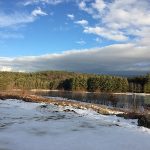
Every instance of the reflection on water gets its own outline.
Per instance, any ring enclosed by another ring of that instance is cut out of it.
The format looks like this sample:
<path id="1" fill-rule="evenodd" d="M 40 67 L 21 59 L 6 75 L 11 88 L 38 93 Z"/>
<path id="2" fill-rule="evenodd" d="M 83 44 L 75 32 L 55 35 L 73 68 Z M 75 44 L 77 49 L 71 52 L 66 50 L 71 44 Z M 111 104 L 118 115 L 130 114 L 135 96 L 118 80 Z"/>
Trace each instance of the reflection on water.
<path id="1" fill-rule="evenodd" d="M 38 92 L 37 94 L 44 96 L 54 97 L 57 98 L 59 97 L 64 98 L 68 100 L 75 100 L 84 102 L 100 104 L 115 107 L 127 109 L 130 109 L 142 112 L 145 110 L 143 109 L 149 109 L 150 101 L 150 95 L 143 95 L 138 94 L 134 95 L 130 94 L 128 95 L 122 94 L 118 94 L 100 93 L 93 93 L 77 92 L 59 91 L 51 91 L 47 92 Z"/>

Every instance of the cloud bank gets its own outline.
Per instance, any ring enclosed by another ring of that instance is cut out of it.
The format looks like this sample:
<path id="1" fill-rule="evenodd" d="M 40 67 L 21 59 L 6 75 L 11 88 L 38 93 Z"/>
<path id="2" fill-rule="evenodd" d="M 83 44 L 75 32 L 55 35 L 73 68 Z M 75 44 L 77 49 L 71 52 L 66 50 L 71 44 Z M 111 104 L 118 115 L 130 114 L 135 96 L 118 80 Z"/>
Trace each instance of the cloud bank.
<path id="1" fill-rule="evenodd" d="M 6 57 L 0 58 L 0 70 L 5 71 L 9 70 L 16 71 L 29 71 L 50 70 L 57 70 L 76 71 L 80 72 L 97 73 L 103 73 L 118 74 L 122 72 L 123 73 L 131 74 L 142 73 L 148 72 L 150 69 L 150 55 L 146 55 L 149 53 L 149 49 L 145 47 L 139 47 L 135 44 L 130 43 L 128 44 L 117 44 L 100 48 L 96 48 L 80 50 L 74 50 L 66 51 L 60 54 L 49 54 L 41 56 L 28 56 L 24 57 L 10 58 Z"/>

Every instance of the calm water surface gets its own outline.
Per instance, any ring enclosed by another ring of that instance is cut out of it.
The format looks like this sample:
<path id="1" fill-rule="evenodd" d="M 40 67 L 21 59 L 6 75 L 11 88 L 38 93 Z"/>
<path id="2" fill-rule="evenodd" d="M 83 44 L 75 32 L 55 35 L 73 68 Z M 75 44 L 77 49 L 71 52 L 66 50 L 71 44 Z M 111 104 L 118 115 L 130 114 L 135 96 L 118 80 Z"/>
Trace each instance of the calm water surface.
<path id="1" fill-rule="evenodd" d="M 37 93 L 43 96 L 46 96 L 56 98 L 64 98 L 67 100 L 74 100 L 84 102 L 100 104 L 109 106 L 121 108 L 126 109 L 136 109 L 134 110 L 139 111 L 141 112 L 145 110 L 143 109 L 150 109 L 150 95 L 138 94 L 127 94 L 129 95 L 123 94 L 117 94 L 99 93 L 93 93 L 77 92 L 59 91 L 51 91 L 47 92 L 41 92 Z"/>

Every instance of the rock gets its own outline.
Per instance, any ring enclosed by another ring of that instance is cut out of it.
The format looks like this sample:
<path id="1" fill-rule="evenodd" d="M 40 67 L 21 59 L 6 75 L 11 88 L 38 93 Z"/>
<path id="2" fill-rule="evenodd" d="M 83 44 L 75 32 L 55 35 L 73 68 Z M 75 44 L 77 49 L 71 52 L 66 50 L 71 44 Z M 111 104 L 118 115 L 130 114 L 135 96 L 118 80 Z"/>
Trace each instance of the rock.
<path id="1" fill-rule="evenodd" d="M 58 113 L 60 111 L 53 111 L 54 113 Z"/>
<path id="2" fill-rule="evenodd" d="M 41 105 L 40 108 L 47 108 L 49 106 L 47 105 Z"/>
<path id="3" fill-rule="evenodd" d="M 150 128 L 150 115 L 144 115 L 146 116 L 142 116 L 142 117 L 138 119 L 138 124 L 139 126 L 143 126 L 149 128 Z"/>
<path id="4" fill-rule="evenodd" d="M 66 109 L 62 111 L 67 112 L 71 112 L 76 113 L 74 110 Z"/>
<path id="5" fill-rule="evenodd" d="M 133 112 L 129 113 L 117 114 L 116 116 L 125 118 L 126 119 L 138 119 L 142 117 L 143 115 L 136 113 Z"/>

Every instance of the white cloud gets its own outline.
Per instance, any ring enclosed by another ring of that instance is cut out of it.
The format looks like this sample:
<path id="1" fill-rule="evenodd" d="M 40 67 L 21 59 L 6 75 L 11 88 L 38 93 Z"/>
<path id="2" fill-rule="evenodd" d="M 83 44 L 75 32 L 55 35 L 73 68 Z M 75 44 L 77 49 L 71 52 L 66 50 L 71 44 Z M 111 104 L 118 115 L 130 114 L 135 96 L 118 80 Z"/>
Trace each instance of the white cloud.
<path id="1" fill-rule="evenodd" d="M 77 50 L 72 50 L 59 54 L 50 54 L 39 56 L 30 56 L 14 58 L 0 58 L 0 70 L 2 70 L 2 68 L 6 66 L 9 68 L 13 68 L 13 71 L 23 70 L 28 71 L 49 70 L 57 70 L 78 71 L 82 72 L 103 73 L 125 73 L 132 74 L 149 72 L 150 68 L 150 62 L 149 47 L 142 47 L 138 46 L 135 44 L 129 43 L 131 44 L 117 44 L 100 48 L 85 49 Z"/>
<path id="2" fill-rule="evenodd" d="M 76 21 L 74 22 L 77 24 L 84 26 L 88 25 L 88 21 L 83 19 L 82 20 Z"/>
<path id="3" fill-rule="evenodd" d="M 74 20 L 75 16 L 72 14 L 67 14 L 67 17 L 72 20 Z"/>
<path id="4" fill-rule="evenodd" d="M 38 17 L 47 15 L 48 14 L 43 11 L 42 11 L 40 7 L 37 7 L 39 8 L 33 10 L 31 13 L 25 12 L 17 12 L 17 11 L 13 13 L 6 13 L 2 11 L 0 11 L 0 30 L 1 28 L 0 35 L 0 39 L 20 39 L 24 38 L 23 34 L 20 33 L 18 29 L 22 28 L 20 27 L 25 27 L 26 24 L 34 22 Z"/>
<path id="5" fill-rule="evenodd" d="M 15 12 L 17 13 L 9 14 L 0 13 L 0 28 L 5 27 L 12 27 L 12 26 L 24 24 L 33 22 L 35 19 L 35 17 L 29 14 L 23 13 L 19 13 Z"/>
<path id="6" fill-rule="evenodd" d="M 85 1 L 82 1 L 78 4 L 80 9 L 90 14 L 93 14 L 93 9 L 89 7 L 88 8 Z"/>
<path id="7" fill-rule="evenodd" d="M 38 15 L 42 16 L 49 15 L 43 11 L 42 11 L 40 7 L 36 8 L 38 9 L 33 10 L 31 14 L 36 17 L 36 16 L 40 16 Z"/>
<path id="8" fill-rule="evenodd" d="M 106 6 L 105 2 L 102 0 L 96 0 L 95 3 L 92 3 L 92 8 L 93 8 L 99 11 L 100 12 L 102 12 Z"/>
<path id="9" fill-rule="evenodd" d="M 86 3 L 83 1 L 82 0 L 79 4 L 79 8 L 83 10 L 86 8 Z"/>
<path id="10" fill-rule="evenodd" d="M 35 4 L 39 4 L 40 3 L 45 4 L 56 5 L 60 3 L 64 2 L 64 0 L 25 0 L 27 1 L 23 2 L 23 5 L 26 6 Z"/>
<path id="11" fill-rule="evenodd" d="M 0 71 L 12 71 L 12 68 L 10 67 L 4 66 L 0 68 Z"/>
<path id="12" fill-rule="evenodd" d="M 96 42 L 101 43 L 102 41 L 98 36 L 95 40 Z"/>
<path id="13" fill-rule="evenodd" d="M 122 34 L 124 33 L 117 31 L 111 30 L 101 27 L 85 27 L 84 30 L 85 33 L 90 33 L 98 35 L 111 40 L 122 41 L 127 40 L 127 37 Z"/>
<path id="14" fill-rule="evenodd" d="M 41 10 L 41 8 L 38 8 L 34 10 L 30 13 L 17 12 L 9 14 L 7 14 L 3 12 L 3 14 L 1 11 L 0 16 L 0 28 L 9 27 L 20 26 L 25 24 L 34 22 L 37 18 L 39 16 L 43 16 L 47 15 L 46 13 Z"/>
<path id="15" fill-rule="evenodd" d="M 91 15 L 95 21 L 96 20 L 98 22 L 97 25 L 91 26 L 90 25 L 88 29 L 84 27 L 84 31 L 87 33 L 93 33 L 98 35 L 102 37 L 118 41 L 120 37 L 120 41 L 127 39 L 129 39 L 134 36 L 134 38 L 139 39 L 143 38 L 144 40 L 143 33 L 143 28 L 150 28 L 150 1 L 148 0 L 114 0 L 110 1 L 100 0 L 88 1 L 84 0 L 79 3 L 79 8 L 84 11 Z M 138 35 L 137 33 L 138 30 Z"/>

